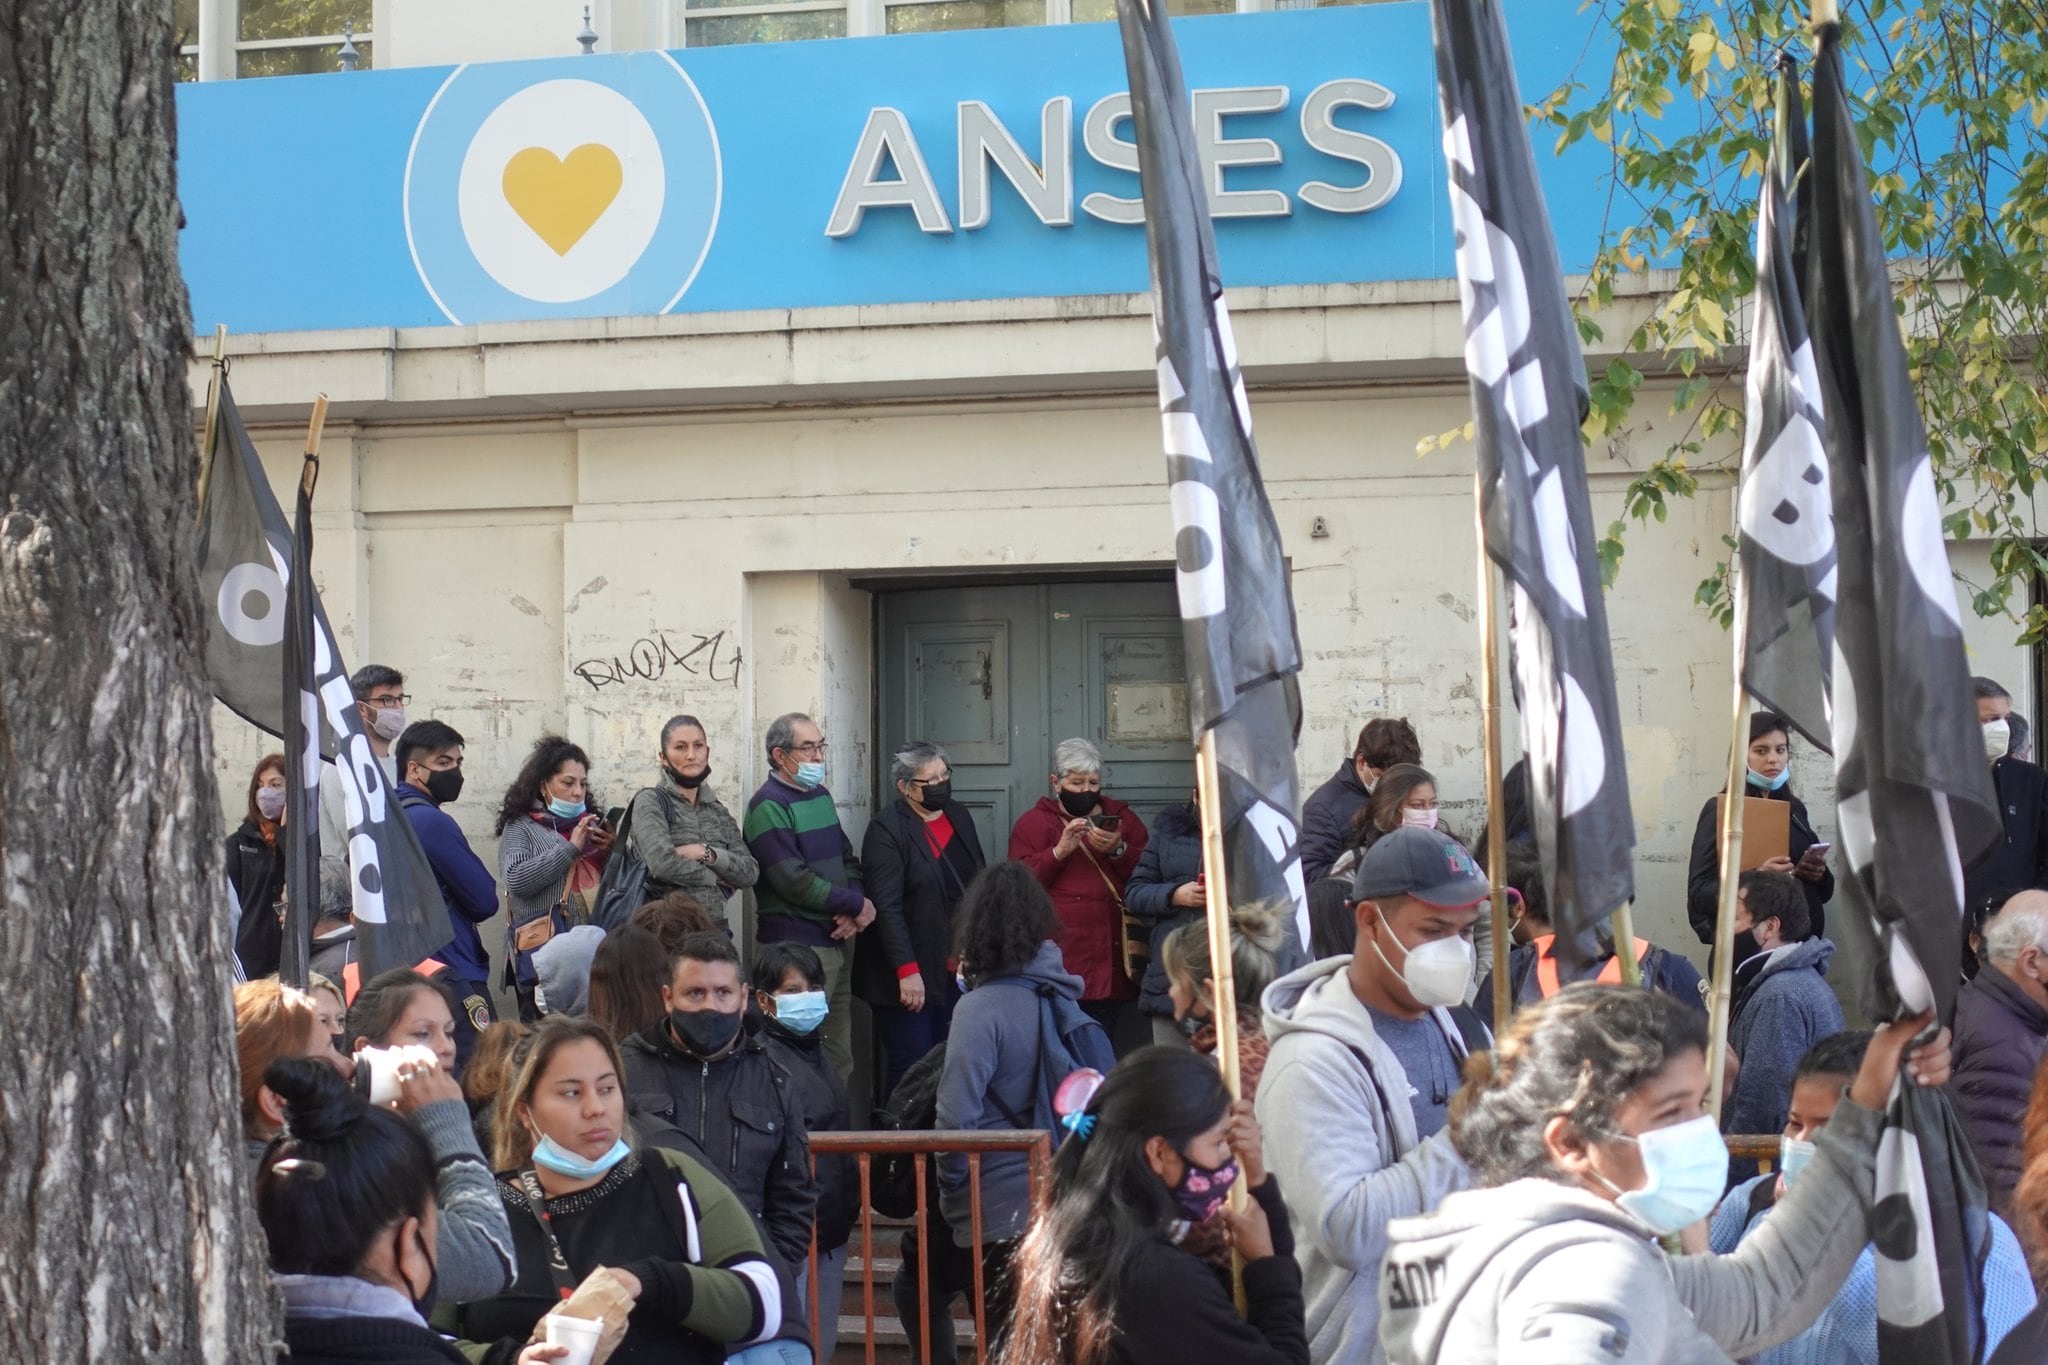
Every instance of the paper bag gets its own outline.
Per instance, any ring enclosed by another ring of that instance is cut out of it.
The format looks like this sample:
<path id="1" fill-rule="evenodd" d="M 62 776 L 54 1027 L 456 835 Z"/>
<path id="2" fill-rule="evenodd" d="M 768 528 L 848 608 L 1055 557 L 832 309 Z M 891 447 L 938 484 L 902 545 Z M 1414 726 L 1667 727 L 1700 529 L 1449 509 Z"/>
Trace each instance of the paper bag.
<path id="1" fill-rule="evenodd" d="M 569 1298 L 550 1310 L 568 1316 L 604 1322 L 604 1329 L 591 1359 L 593 1365 L 604 1365 L 617 1350 L 627 1330 L 627 1319 L 635 1301 L 609 1268 L 601 1267 L 592 1272 L 577 1288 Z M 528 1344 L 544 1342 L 545 1338 L 545 1319 L 535 1325 Z"/>
<path id="2" fill-rule="evenodd" d="M 1755 869 L 1773 857 L 1789 857 L 1791 802 L 1744 796 L 1742 842 L 1739 871 Z M 1725 794 L 1716 800 L 1716 825 L 1725 820 Z"/>

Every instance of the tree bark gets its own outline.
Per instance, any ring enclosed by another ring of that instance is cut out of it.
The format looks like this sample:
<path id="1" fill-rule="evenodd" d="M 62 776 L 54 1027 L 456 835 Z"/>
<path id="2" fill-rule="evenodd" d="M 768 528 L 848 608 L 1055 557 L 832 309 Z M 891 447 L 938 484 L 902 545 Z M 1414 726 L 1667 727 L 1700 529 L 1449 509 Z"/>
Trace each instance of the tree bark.
<path id="1" fill-rule="evenodd" d="M 192 329 L 177 257 L 170 0 L 0 0 L 0 429 L 0 1268 L 0 1358 L 10 1362 L 259 1361 L 275 1358 L 278 1320 L 243 1155 L 230 996 L 231 951 L 194 554 L 195 446 L 186 371 Z"/>

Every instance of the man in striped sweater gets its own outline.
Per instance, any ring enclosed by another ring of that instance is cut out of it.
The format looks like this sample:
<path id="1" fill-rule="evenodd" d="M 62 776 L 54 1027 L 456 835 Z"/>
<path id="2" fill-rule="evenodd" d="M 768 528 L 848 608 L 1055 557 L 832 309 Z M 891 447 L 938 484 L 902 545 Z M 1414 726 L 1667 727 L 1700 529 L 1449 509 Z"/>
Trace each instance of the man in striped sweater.
<path id="1" fill-rule="evenodd" d="M 765 745 L 771 775 L 750 800 L 744 827 L 745 839 L 761 870 L 755 887 L 757 943 L 800 942 L 815 949 L 825 969 L 829 1012 L 822 1029 L 826 1051 L 844 1080 L 852 1074 L 850 992 L 852 937 L 874 920 L 877 911 L 864 892 L 852 845 L 839 822 L 833 797 L 825 786 L 827 745 L 819 727 L 808 715 L 793 712 L 778 717 L 767 730 Z"/>

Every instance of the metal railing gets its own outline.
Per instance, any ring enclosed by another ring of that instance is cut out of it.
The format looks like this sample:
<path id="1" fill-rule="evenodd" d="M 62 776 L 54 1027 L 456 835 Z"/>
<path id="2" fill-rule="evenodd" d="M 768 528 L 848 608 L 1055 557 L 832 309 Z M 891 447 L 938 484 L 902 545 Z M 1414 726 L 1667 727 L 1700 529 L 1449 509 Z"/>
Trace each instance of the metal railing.
<path id="1" fill-rule="evenodd" d="M 875 1266 L 875 1211 L 872 1204 L 873 1158 L 884 1155 L 910 1155 L 917 1189 L 913 1225 L 918 1242 L 919 1324 L 903 1324 L 906 1335 L 915 1330 L 922 1347 L 918 1359 L 932 1365 L 931 1233 L 946 1228 L 945 1219 L 929 1208 L 929 1162 L 940 1155 L 964 1155 L 967 1161 L 973 1286 L 972 1299 L 977 1365 L 986 1365 L 988 1341 L 984 1268 L 980 1251 L 983 1229 L 981 1176 L 983 1156 L 994 1153 L 1018 1153 L 1028 1157 L 1031 1207 L 1035 1218 L 1050 1198 L 1051 1139 L 1044 1130 L 914 1131 L 820 1132 L 809 1135 L 813 1166 L 824 1156 L 854 1157 L 858 1166 L 863 1315 L 866 1365 L 876 1361 Z M 807 1314 L 814 1344 L 820 1340 L 819 1259 L 815 1233 L 808 1253 Z"/>

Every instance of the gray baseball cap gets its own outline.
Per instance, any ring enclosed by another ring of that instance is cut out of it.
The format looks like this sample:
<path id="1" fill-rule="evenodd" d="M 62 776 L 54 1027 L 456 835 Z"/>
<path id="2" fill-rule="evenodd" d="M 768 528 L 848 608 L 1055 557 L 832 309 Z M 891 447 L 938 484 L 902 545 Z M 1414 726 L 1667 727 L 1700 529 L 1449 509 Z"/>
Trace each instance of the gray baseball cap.
<path id="1" fill-rule="evenodd" d="M 1470 854 L 1461 844 L 1441 832 L 1417 827 L 1401 827 L 1383 836 L 1364 856 L 1354 878 L 1353 897 L 1356 902 L 1403 894 L 1436 907 L 1463 908 L 1490 897 L 1491 885 Z"/>

